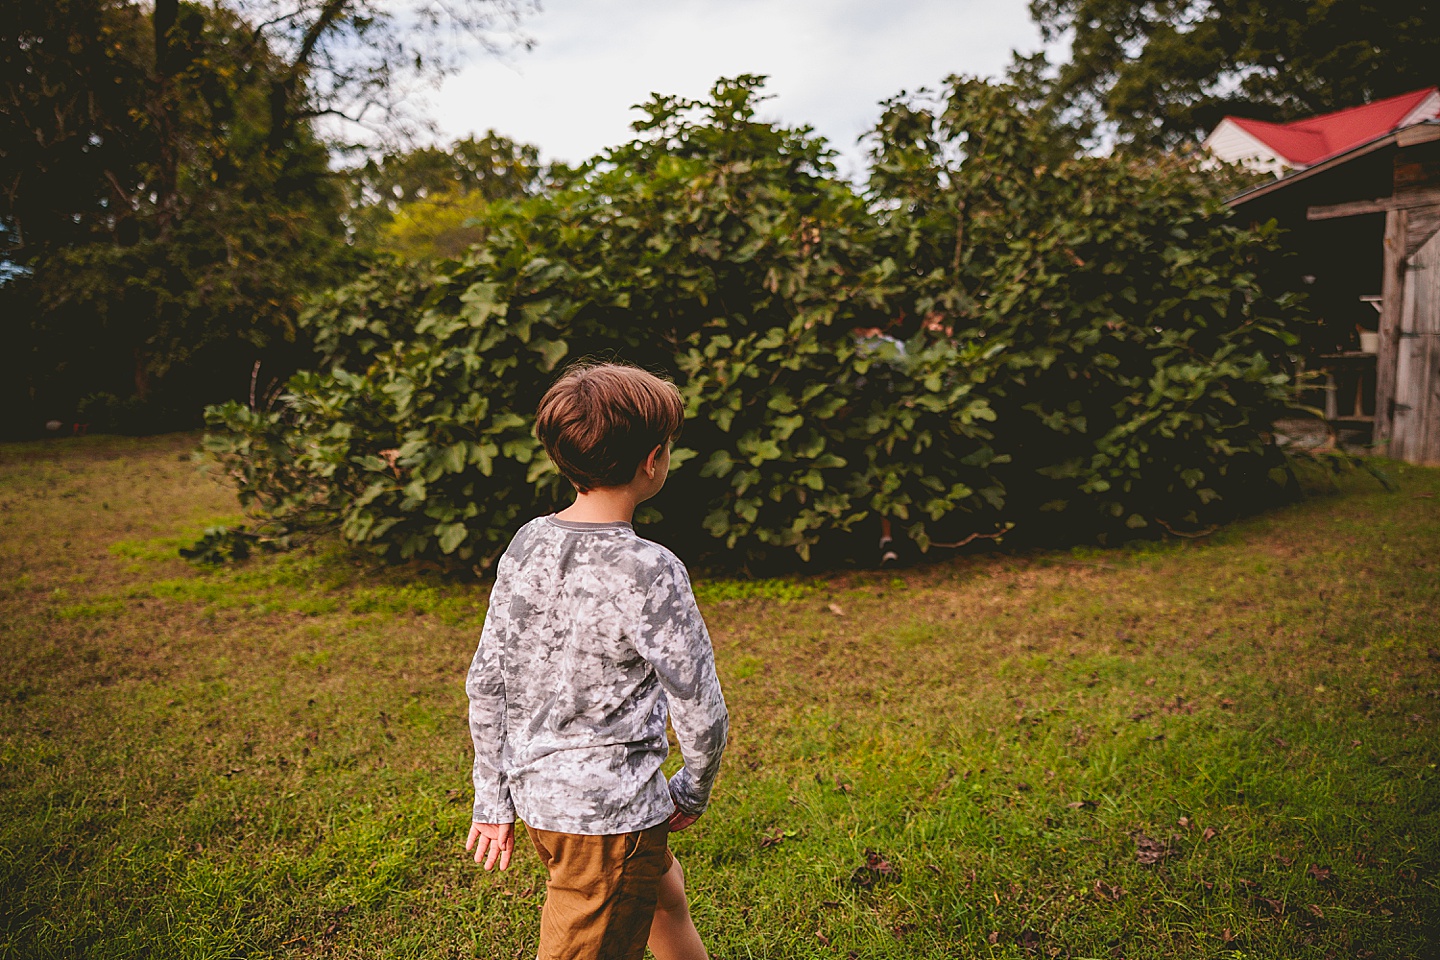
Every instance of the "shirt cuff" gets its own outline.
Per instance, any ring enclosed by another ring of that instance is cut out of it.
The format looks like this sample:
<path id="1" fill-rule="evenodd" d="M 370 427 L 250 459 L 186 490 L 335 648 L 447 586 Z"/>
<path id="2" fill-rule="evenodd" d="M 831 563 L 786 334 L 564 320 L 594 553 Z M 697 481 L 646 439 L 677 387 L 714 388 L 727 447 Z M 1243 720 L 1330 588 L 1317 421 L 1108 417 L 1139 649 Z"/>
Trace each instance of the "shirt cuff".
<path id="1" fill-rule="evenodd" d="M 515 822 L 516 818 L 513 805 L 508 805 L 502 808 L 487 807 L 477 803 L 472 809 L 472 823 L 501 824 Z"/>
<path id="2" fill-rule="evenodd" d="M 669 780 L 670 793 L 673 801 L 682 813 L 695 817 L 702 816 L 708 805 L 708 797 L 699 797 L 694 780 L 686 768 L 682 767 Z"/>

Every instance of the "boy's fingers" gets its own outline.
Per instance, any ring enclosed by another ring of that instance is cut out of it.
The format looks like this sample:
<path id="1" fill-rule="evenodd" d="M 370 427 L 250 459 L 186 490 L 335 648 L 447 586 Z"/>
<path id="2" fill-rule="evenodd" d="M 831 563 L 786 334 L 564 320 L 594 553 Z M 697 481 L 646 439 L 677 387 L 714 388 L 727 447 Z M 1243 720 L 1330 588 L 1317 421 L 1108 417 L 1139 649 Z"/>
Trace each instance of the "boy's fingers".
<path id="1" fill-rule="evenodd" d="M 471 850 L 474 846 L 477 838 L 480 834 L 480 828 L 478 824 L 472 824 L 465 846 L 466 851 Z"/>
<path id="2" fill-rule="evenodd" d="M 487 838 L 488 844 L 488 852 L 484 864 L 484 869 L 489 872 L 492 869 L 501 850 L 500 842 L 495 838 Z"/>
<path id="3" fill-rule="evenodd" d="M 502 846 L 500 854 L 499 867 L 501 871 L 507 870 L 510 864 L 513 850 L 513 844 L 506 844 Z"/>

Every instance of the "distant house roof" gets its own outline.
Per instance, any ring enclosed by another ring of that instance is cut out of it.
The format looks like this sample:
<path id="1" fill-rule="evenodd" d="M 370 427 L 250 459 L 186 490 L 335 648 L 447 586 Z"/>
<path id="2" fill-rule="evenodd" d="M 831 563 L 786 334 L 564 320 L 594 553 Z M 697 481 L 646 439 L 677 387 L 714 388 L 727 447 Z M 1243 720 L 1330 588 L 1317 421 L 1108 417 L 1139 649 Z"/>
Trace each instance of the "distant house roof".
<path id="1" fill-rule="evenodd" d="M 1246 163 L 1279 174 L 1285 169 L 1302 169 L 1405 126 L 1440 118 L 1440 88 L 1433 86 L 1363 105 L 1283 124 L 1279 124 L 1230 116 L 1225 117 L 1205 141 L 1204 147 L 1220 160 Z"/>

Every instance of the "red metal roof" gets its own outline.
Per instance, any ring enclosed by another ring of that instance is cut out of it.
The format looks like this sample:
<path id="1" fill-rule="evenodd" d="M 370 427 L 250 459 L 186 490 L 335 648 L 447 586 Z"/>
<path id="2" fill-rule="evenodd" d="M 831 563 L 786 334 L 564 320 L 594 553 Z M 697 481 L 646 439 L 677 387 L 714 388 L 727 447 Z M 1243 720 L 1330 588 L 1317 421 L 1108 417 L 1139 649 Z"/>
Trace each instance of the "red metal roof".
<path id="1" fill-rule="evenodd" d="M 1308 166 L 1392 131 L 1411 112 L 1439 88 L 1433 86 L 1363 105 L 1282 124 L 1277 124 L 1231 116 L 1226 118 L 1269 147 L 1293 166 Z"/>

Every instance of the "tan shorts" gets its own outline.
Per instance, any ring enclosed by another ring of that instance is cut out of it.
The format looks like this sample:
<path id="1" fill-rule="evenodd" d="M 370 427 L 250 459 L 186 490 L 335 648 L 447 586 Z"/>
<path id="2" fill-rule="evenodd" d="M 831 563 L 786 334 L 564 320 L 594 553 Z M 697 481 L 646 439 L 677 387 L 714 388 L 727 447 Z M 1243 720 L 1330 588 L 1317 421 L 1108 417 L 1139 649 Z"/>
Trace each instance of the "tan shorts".
<path id="1" fill-rule="evenodd" d="M 615 835 L 580 835 L 542 830 L 527 825 L 527 832 L 549 875 L 541 922 L 538 960 L 643 960 L 657 898 L 659 881 L 675 861 L 668 848 L 669 826 L 667 822 L 645 830 Z"/>

